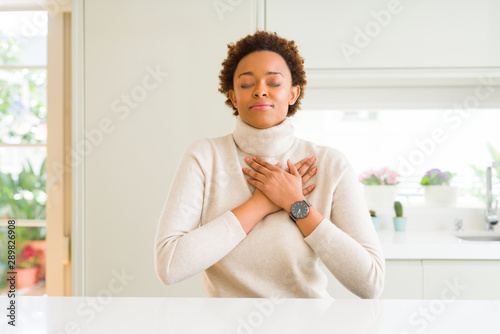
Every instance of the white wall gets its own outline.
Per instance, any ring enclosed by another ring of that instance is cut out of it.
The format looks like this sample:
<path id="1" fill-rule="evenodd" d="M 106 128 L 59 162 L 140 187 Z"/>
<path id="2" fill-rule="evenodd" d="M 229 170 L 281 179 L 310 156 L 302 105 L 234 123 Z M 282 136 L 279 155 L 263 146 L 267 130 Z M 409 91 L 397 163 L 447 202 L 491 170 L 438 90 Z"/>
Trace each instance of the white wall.
<path id="1" fill-rule="evenodd" d="M 85 294 L 91 296 L 99 295 L 105 289 L 109 290 L 116 273 L 124 270 L 126 274 L 136 278 L 125 282 L 125 288 L 112 291 L 116 296 L 191 296 L 203 294 L 200 285 L 191 281 L 201 281 L 201 275 L 174 286 L 165 286 L 157 279 L 153 263 L 153 246 L 157 224 L 179 159 L 187 145 L 196 138 L 221 136 L 233 131 L 235 121 L 232 110 L 225 106 L 223 95 L 218 92 L 218 75 L 229 44 L 256 30 L 256 1 L 244 1 L 219 15 L 212 1 L 158 1 L 88 0 L 83 3 L 84 13 L 84 122 L 85 130 L 93 135 L 95 144 L 89 139 L 85 156 L 85 254 Z M 149 71 L 157 69 L 169 74 L 156 83 L 150 76 Z M 136 96 L 133 107 L 126 107 L 125 95 Z"/>

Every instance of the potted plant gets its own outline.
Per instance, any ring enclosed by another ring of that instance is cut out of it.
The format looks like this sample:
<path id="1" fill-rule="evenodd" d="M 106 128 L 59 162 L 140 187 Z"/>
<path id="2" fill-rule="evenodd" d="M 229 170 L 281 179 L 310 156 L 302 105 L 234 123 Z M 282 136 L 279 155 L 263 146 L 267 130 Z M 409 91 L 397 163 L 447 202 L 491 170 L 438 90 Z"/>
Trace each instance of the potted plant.
<path id="1" fill-rule="evenodd" d="M 407 217 L 403 217 L 403 210 L 402 205 L 399 201 L 395 201 L 397 202 L 394 202 L 394 206 L 396 217 L 393 217 L 393 221 L 394 227 L 396 231 L 405 231 L 406 229 L 407 221 Z"/>
<path id="2" fill-rule="evenodd" d="M 380 224 L 381 220 L 380 217 L 378 217 L 376 216 L 376 212 L 372 210 L 369 210 L 370 215 L 376 231 L 379 231 L 380 229 Z"/>
<path id="3" fill-rule="evenodd" d="M 32 286 L 38 282 L 38 274 L 39 268 L 37 264 L 37 258 L 35 255 L 35 250 L 28 245 L 27 244 L 17 256 L 17 273 L 16 284 L 18 289 L 27 288 Z"/>
<path id="4" fill-rule="evenodd" d="M 449 172 L 444 172 L 438 169 L 430 169 L 425 174 L 422 179 L 420 184 L 424 186 L 424 196 L 426 204 L 435 205 L 440 205 L 447 206 L 456 204 L 458 196 L 458 188 L 450 185 L 450 181 L 456 174 Z"/>
<path id="5" fill-rule="evenodd" d="M 22 226 L 16 228 L 16 241 L 18 244 L 20 250 L 28 246 L 33 250 L 36 257 L 39 269 L 38 273 L 39 279 L 43 280 L 45 279 L 46 259 L 46 239 L 45 241 L 46 233 L 46 227 Z"/>
<path id="6" fill-rule="evenodd" d="M 399 182 L 400 175 L 396 172 L 386 167 L 384 167 L 378 170 L 369 170 L 359 175 L 359 180 L 363 185 L 365 199 L 368 206 L 390 207 L 395 200 L 397 195 L 397 191 L 396 186 Z"/>

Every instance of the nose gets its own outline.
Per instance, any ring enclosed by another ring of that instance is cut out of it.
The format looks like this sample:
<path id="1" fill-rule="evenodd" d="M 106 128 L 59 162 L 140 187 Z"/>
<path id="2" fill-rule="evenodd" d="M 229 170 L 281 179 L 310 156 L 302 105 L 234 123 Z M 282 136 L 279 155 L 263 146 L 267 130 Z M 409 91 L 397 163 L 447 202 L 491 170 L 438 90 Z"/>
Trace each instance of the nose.
<path id="1" fill-rule="evenodd" d="M 263 97 L 268 95 L 266 87 L 266 85 L 262 83 L 256 83 L 254 93 L 254 97 Z"/>

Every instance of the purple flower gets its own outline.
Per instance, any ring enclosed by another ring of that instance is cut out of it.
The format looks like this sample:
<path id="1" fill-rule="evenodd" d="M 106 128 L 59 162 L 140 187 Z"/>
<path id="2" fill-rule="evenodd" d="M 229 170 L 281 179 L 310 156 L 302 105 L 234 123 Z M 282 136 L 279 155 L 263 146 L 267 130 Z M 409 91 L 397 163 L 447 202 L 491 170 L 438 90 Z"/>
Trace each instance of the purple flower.
<path id="1" fill-rule="evenodd" d="M 434 168 L 427 171 L 424 176 L 425 177 L 431 179 L 426 181 L 426 183 L 422 183 L 422 184 L 427 185 L 431 184 L 432 185 L 448 185 L 455 174 L 448 172 L 444 172 L 438 169 Z"/>
<path id="2" fill-rule="evenodd" d="M 435 173 L 440 173 L 442 172 L 438 169 L 432 169 L 428 171 L 427 171 L 425 175 L 426 176 L 428 177 Z"/>

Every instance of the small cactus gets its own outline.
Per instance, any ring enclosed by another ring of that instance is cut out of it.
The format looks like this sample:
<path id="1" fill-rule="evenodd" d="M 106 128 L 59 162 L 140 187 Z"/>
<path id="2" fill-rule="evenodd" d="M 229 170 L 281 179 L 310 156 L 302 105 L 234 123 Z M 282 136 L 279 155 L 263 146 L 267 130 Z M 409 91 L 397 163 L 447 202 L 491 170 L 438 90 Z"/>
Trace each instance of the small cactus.
<path id="1" fill-rule="evenodd" d="M 396 217 L 403 217 L 403 211 L 402 204 L 398 201 L 397 200 L 394 204 L 395 214 L 396 212 Z"/>
<path id="2" fill-rule="evenodd" d="M 370 216 L 372 217 L 376 217 L 376 212 L 372 210 L 369 210 Z"/>

